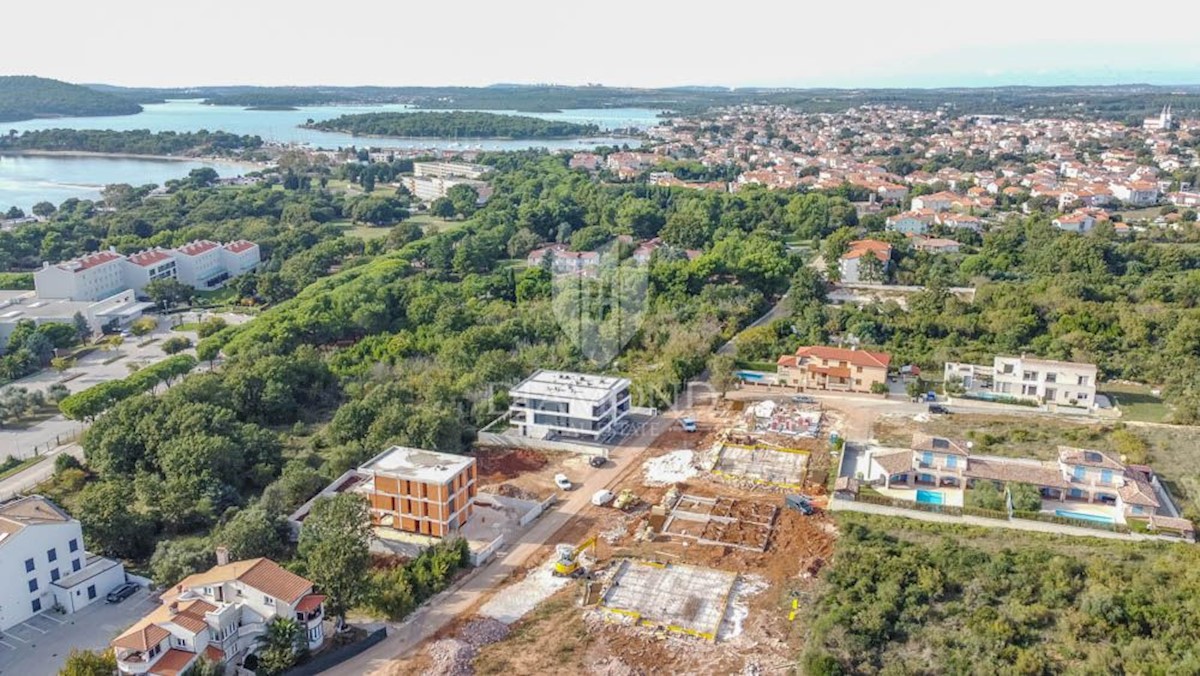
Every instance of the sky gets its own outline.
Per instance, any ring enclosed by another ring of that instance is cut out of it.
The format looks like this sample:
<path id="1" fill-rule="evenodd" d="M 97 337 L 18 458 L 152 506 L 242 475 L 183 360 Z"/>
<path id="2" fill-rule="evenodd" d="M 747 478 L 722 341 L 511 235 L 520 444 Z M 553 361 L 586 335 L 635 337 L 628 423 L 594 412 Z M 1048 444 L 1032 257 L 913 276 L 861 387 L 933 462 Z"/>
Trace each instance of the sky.
<path id="1" fill-rule="evenodd" d="M 0 75 L 31 74 L 74 82 L 163 87 L 211 85 L 486 85 L 500 82 L 578 84 L 648 87 L 691 85 L 796 87 L 913 87 L 1131 83 L 1200 84 L 1200 1 L 1160 0 L 1146 13 L 1124 0 L 1009 0 L 1003 3 L 873 0 L 822 2 L 798 0 L 723 2 L 708 0 L 611 0 L 583 3 L 566 0 L 360 0 L 353 2 L 298 0 L 208 0 L 199 4 L 153 0 L 8 0 L 3 19 L 7 26 L 46 28 L 4 31 Z"/>

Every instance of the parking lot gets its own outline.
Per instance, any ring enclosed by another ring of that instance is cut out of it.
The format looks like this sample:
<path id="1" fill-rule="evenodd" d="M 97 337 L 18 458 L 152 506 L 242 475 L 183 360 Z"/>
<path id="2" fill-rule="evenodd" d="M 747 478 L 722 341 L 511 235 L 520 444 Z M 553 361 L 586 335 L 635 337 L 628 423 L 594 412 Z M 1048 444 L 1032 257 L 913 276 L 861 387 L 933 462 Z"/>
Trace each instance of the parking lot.
<path id="1" fill-rule="evenodd" d="M 105 649 L 112 639 L 158 605 L 158 600 L 143 588 L 120 604 L 108 604 L 101 600 L 71 615 L 64 615 L 48 610 L 0 633 L 0 676 L 32 676 L 58 673 L 72 648 L 94 650 Z"/>

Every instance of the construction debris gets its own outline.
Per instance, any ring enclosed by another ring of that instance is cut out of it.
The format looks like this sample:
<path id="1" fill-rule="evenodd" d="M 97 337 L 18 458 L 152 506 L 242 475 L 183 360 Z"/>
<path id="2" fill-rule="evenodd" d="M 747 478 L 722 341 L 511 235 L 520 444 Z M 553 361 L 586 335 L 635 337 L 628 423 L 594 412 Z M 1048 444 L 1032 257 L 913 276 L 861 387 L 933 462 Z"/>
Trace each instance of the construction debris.
<path id="1" fill-rule="evenodd" d="M 530 571 L 523 580 L 506 588 L 504 593 L 496 595 L 480 609 L 479 614 L 483 616 L 493 618 L 507 625 L 515 622 L 568 583 L 570 579 L 554 576 L 554 569 L 557 559 L 552 558 L 544 564 Z"/>
<path id="2" fill-rule="evenodd" d="M 447 676 L 471 676 L 475 673 L 472 664 L 478 650 L 473 646 L 463 641 L 453 638 L 438 640 L 429 646 L 428 654 L 432 661 L 432 668 L 429 672 Z"/>
<path id="3" fill-rule="evenodd" d="M 693 450 L 677 450 L 646 461 L 643 466 L 645 485 L 650 486 L 671 484 L 685 481 L 696 476 L 698 471 L 694 464 L 695 454 Z"/>

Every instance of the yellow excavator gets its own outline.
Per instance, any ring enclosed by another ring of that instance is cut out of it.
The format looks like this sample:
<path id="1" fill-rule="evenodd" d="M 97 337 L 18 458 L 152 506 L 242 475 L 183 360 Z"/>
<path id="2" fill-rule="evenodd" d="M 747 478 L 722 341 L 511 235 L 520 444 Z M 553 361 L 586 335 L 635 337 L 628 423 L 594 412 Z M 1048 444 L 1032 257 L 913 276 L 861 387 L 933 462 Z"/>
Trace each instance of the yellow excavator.
<path id="1" fill-rule="evenodd" d="M 581 565 L 580 560 L 581 556 L 587 549 L 596 547 L 596 537 L 591 537 L 577 546 L 573 546 L 569 544 L 558 544 L 556 548 L 557 560 L 554 567 L 554 574 L 563 577 L 570 577 L 580 572 Z"/>

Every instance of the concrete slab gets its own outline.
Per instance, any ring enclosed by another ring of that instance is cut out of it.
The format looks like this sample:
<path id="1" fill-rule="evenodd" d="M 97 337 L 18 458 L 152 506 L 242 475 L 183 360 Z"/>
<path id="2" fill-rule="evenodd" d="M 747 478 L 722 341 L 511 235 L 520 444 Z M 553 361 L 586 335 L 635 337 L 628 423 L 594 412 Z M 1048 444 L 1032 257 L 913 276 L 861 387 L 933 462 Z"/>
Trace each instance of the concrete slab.
<path id="1" fill-rule="evenodd" d="M 727 608 L 737 574 L 706 568 L 685 565 L 661 564 L 646 561 L 626 560 L 621 563 L 608 587 L 602 593 L 600 606 L 611 613 L 630 618 L 637 624 L 660 627 L 714 641 Z"/>
<path id="2" fill-rule="evenodd" d="M 762 446 L 745 446 L 734 444 L 725 444 L 721 449 L 714 467 L 714 473 L 774 486 L 789 488 L 802 488 L 808 459 L 808 452 L 801 450 L 778 450 Z"/>

